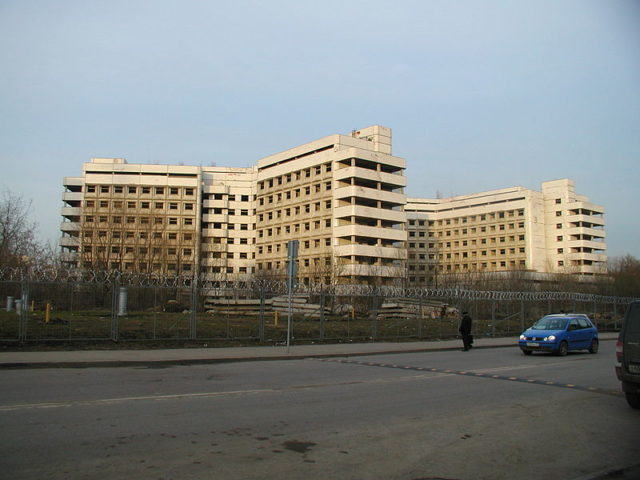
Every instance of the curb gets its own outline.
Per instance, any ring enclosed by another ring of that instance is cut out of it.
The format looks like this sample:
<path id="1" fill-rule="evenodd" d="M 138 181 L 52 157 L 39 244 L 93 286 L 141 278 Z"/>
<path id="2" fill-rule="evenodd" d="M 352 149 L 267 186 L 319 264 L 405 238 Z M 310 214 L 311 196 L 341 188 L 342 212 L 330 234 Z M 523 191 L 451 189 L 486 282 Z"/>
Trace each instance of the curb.
<path id="1" fill-rule="evenodd" d="M 235 363 L 255 361 L 272 361 L 299 360 L 313 358 L 342 358 L 381 355 L 390 355 L 408 353 L 425 353 L 443 351 L 455 351 L 460 350 L 460 346 L 442 346 L 444 347 L 387 350 L 375 351 L 337 353 L 292 354 L 260 356 L 200 358 L 186 359 L 152 360 L 148 359 L 132 360 L 63 361 L 9 362 L 0 363 L 0 370 L 35 369 L 58 368 L 109 368 L 132 367 L 163 368 L 175 366 L 205 365 L 223 363 Z M 478 350 L 494 348 L 503 348 L 514 347 L 513 343 L 473 347 Z"/>

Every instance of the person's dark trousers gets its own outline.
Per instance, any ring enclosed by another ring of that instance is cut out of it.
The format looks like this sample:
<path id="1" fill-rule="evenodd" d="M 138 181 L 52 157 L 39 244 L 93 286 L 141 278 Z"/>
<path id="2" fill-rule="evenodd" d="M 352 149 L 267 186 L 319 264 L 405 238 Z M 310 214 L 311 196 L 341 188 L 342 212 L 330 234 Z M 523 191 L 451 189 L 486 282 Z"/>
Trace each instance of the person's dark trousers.
<path id="1" fill-rule="evenodd" d="M 472 346 L 472 338 L 470 334 L 463 334 L 462 337 L 464 349 L 465 351 L 469 350 Z"/>

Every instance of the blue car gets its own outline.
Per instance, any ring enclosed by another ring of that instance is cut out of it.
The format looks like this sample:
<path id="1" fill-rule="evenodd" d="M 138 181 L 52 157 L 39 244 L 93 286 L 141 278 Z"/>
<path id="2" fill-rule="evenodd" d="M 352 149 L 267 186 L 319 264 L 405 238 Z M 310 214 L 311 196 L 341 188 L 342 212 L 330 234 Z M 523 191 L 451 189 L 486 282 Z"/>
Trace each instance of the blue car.
<path id="1" fill-rule="evenodd" d="M 535 351 L 551 352 L 556 355 L 565 356 L 569 351 L 585 349 L 592 353 L 598 353 L 598 331 L 587 315 L 581 314 L 554 314 L 543 317 L 520 335 L 519 346 L 525 355 L 530 355 Z"/>

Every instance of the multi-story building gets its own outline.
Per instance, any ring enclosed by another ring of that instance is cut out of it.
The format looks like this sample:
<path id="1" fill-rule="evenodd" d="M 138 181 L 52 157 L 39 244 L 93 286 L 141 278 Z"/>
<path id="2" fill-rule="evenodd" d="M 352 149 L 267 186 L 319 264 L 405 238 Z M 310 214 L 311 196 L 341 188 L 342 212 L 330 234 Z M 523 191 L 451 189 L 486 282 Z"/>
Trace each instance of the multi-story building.
<path id="1" fill-rule="evenodd" d="M 204 274 L 209 278 L 285 277 L 288 240 L 299 240 L 299 279 L 304 282 L 432 285 L 441 274 L 518 270 L 588 274 L 603 273 L 606 262 L 603 208 L 576 194 L 572 180 L 561 180 L 543 183 L 541 192 L 516 187 L 444 199 L 405 198 L 405 160 L 392 155 L 391 129 L 375 125 L 346 135 L 332 135 L 262 159 L 253 167 L 243 168 L 129 164 L 123 159 L 94 159 L 84 164 L 82 176 L 64 178 L 62 244 L 64 259 L 71 265 L 86 268 L 178 274 Z"/>
<path id="2" fill-rule="evenodd" d="M 253 273 L 255 262 L 256 217 L 255 213 L 256 183 L 256 167 L 245 168 L 201 167 L 202 204 L 200 258 L 200 271 L 212 279 L 230 278 L 245 279 Z"/>
<path id="3" fill-rule="evenodd" d="M 516 187 L 442 199 L 408 198 L 406 208 L 408 227 L 408 280 L 410 284 L 436 284 L 441 275 L 479 272 L 526 271 L 544 273 L 574 273 L 590 275 L 606 272 L 603 207 L 590 203 L 587 198 L 576 194 L 573 181 L 565 179 L 543 183 L 541 192 L 520 187 Z"/>
<path id="4" fill-rule="evenodd" d="M 123 159 L 95 159 L 85 164 L 82 177 L 65 178 L 65 186 L 61 245 L 69 263 L 82 267 L 177 273 L 195 272 L 197 268 L 211 277 L 219 275 L 284 277 L 288 240 L 299 239 L 299 275 L 302 281 L 394 283 L 404 279 L 406 254 L 404 160 L 391 155 L 391 130 L 375 126 L 345 135 L 333 135 L 260 160 L 255 168 L 195 167 L 127 164 Z"/>
<path id="5" fill-rule="evenodd" d="M 256 244 L 256 266 L 258 272 L 283 272 L 286 260 L 286 241 L 293 239 L 299 239 L 299 272 L 303 281 L 373 282 L 392 283 L 405 277 L 406 241 L 404 206 L 406 199 L 404 192 L 406 181 L 404 176 L 405 160 L 391 155 L 391 131 L 387 128 L 375 126 L 346 135 L 333 135 L 263 159 L 258 162 L 256 214 L 257 233 Z"/>
<path id="6" fill-rule="evenodd" d="M 129 164 L 123 159 L 94 158 L 90 163 L 85 163 L 82 177 L 65 178 L 63 217 L 61 247 L 68 262 L 84 268 L 150 272 L 169 274 L 196 272 L 199 261 L 201 192 L 200 183 L 201 172 L 199 167 Z"/>

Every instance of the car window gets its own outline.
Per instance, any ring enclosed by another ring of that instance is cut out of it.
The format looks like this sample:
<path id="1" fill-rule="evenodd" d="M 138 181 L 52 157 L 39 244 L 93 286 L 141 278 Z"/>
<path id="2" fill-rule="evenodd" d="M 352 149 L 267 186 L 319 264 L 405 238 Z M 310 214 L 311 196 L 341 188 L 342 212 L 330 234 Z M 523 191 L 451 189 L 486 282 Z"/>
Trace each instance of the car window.
<path id="1" fill-rule="evenodd" d="M 584 329 L 589 328 L 591 328 L 591 325 L 587 319 L 583 318 L 579 318 L 578 320 L 580 327 Z"/>
<path id="2" fill-rule="evenodd" d="M 627 314 L 626 322 L 625 327 L 625 333 L 627 338 L 640 339 L 640 303 L 632 303 L 629 307 Z"/>
<path id="3" fill-rule="evenodd" d="M 565 318 L 549 317 L 543 317 L 534 324 L 531 328 L 539 330 L 562 330 L 565 328 L 567 321 Z"/>
<path id="4" fill-rule="evenodd" d="M 581 328 L 578 322 L 578 319 L 572 319 L 570 324 L 569 327 L 570 330 L 576 330 Z"/>

